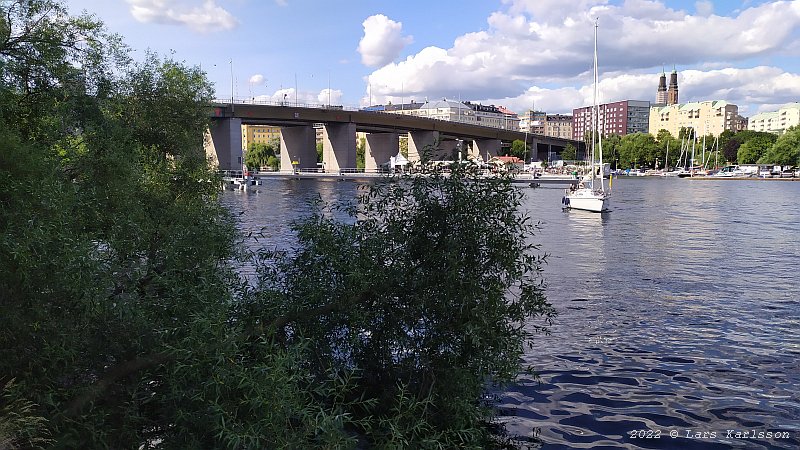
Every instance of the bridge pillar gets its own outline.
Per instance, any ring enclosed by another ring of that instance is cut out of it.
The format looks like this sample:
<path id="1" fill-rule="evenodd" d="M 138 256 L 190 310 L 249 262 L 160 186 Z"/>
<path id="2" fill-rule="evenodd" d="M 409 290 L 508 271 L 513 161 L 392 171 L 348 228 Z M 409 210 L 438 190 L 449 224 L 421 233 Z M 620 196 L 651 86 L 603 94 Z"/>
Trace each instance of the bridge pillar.
<path id="1" fill-rule="evenodd" d="M 390 158 L 398 154 L 399 148 L 399 135 L 396 133 L 368 133 L 366 136 L 365 159 L 365 171 L 374 171 L 382 164 L 389 162 Z"/>
<path id="2" fill-rule="evenodd" d="M 356 168 L 356 123 L 326 123 L 323 127 L 323 161 L 325 172 L 337 172 L 345 168 L 353 169 Z"/>
<path id="3" fill-rule="evenodd" d="M 432 159 L 436 159 L 437 148 L 433 147 L 438 144 L 439 138 L 439 131 L 413 131 L 409 132 L 408 145 L 408 159 L 410 163 L 414 163 L 420 161 L 423 151 L 428 151 Z"/>
<path id="4" fill-rule="evenodd" d="M 238 118 L 212 120 L 206 136 L 204 144 L 206 155 L 217 166 L 219 170 L 242 170 L 242 143 L 241 126 L 242 120 Z"/>
<path id="5" fill-rule="evenodd" d="M 532 142 L 531 142 L 529 147 L 530 151 L 530 160 L 533 161 L 541 161 L 541 157 L 540 159 L 539 154 L 538 144 L 535 136 L 531 136 L 533 137 Z"/>
<path id="6" fill-rule="evenodd" d="M 475 139 L 472 148 L 472 152 L 471 156 L 475 157 L 479 157 L 486 161 L 492 157 L 498 156 L 501 146 L 501 140 L 497 139 Z"/>
<path id="7" fill-rule="evenodd" d="M 283 172 L 291 172 L 294 170 L 293 161 L 297 162 L 296 169 L 317 169 L 316 138 L 315 131 L 312 126 L 299 126 L 297 127 L 281 127 L 280 132 L 281 158 L 280 170 Z"/>

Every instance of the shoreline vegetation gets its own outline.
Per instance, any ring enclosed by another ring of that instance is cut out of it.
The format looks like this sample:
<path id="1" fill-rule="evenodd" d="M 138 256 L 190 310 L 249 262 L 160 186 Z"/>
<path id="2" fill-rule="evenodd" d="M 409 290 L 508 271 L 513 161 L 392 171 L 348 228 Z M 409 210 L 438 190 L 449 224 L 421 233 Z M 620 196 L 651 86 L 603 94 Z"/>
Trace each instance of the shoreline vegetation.
<path id="1" fill-rule="evenodd" d="M 312 215 L 294 225 L 299 244 L 291 251 L 245 251 L 230 213 L 217 203 L 219 178 L 206 162 L 202 140 L 213 90 L 201 69 L 152 54 L 135 63 L 123 41 L 91 16 L 69 16 L 62 1 L 22 0 L 0 5 L 0 241 L 0 448 L 509 448 L 515 444 L 493 420 L 496 414 L 486 394 L 500 384 L 510 382 L 522 371 L 521 356 L 536 334 L 546 332 L 555 312 L 545 297 L 541 272 L 545 257 L 531 241 L 537 225 L 519 212 L 520 194 L 505 177 L 470 183 L 468 170 L 455 168 L 446 177 L 434 167 L 428 175 L 367 187 L 352 205 L 317 204 Z M 235 261 L 254 261 L 258 279 L 248 283 L 234 271 Z"/>

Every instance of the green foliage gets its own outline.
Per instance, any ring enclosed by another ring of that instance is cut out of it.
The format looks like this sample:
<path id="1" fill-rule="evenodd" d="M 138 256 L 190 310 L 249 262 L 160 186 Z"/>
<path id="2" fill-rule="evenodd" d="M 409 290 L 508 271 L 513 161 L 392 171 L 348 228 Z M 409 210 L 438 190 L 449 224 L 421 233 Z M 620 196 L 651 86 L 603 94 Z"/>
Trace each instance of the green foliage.
<path id="1" fill-rule="evenodd" d="M 562 151 L 561 155 L 562 159 L 568 161 L 572 161 L 576 160 L 577 156 L 577 150 L 576 148 L 573 144 L 569 143 L 565 146 L 563 153 Z"/>
<path id="2" fill-rule="evenodd" d="M 248 169 L 257 170 L 262 167 L 270 166 L 270 158 L 276 159 L 275 156 L 276 154 L 275 149 L 271 144 L 253 142 L 249 144 L 244 156 L 245 165 Z"/>
<path id="3" fill-rule="evenodd" d="M 764 154 L 757 162 L 761 164 L 767 164 L 796 166 L 800 166 L 800 127 L 794 126 L 786 130 Z"/>
<path id="4" fill-rule="evenodd" d="M 604 162 L 608 162 L 614 167 L 616 168 L 616 163 L 619 157 L 619 149 L 621 141 L 621 137 L 616 134 L 611 134 L 602 140 Z"/>
<path id="5" fill-rule="evenodd" d="M 722 155 L 726 161 L 737 162 L 740 164 L 751 164 L 756 162 L 773 145 L 777 138 L 777 136 L 771 133 L 744 130 L 736 133 L 726 130 L 719 137 L 718 147 Z M 742 150 L 741 146 L 744 144 L 748 144 Z M 706 140 L 708 146 L 709 137 Z"/>
<path id="6" fill-rule="evenodd" d="M 362 137 L 358 139 L 356 150 L 356 168 L 360 169 L 364 169 L 365 165 L 366 138 Z"/>
<path id="7" fill-rule="evenodd" d="M 656 141 L 660 144 L 665 142 L 669 140 L 673 140 L 674 138 L 668 130 L 664 129 L 660 129 L 655 137 Z"/>
<path id="8" fill-rule="evenodd" d="M 725 160 L 730 162 L 734 161 L 738 161 L 738 152 L 741 142 L 736 139 L 729 139 L 721 148 L 721 152 L 725 159 Z"/>
<path id="9" fill-rule="evenodd" d="M 518 210 L 521 194 L 506 178 L 469 182 L 464 169 L 379 184 L 366 191 L 341 221 L 322 208 L 296 226 L 299 242 L 295 253 L 267 252 L 259 264 L 259 286 L 250 286 L 235 273 L 247 256 L 238 246 L 234 220 L 217 201 L 218 183 L 202 151 L 211 87 L 199 69 L 151 54 L 133 65 L 117 42 L 91 20 L 70 18 L 60 4 L 45 0 L 24 0 L 1 6 L 13 29 L 29 34 L 0 48 L 0 285 L 0 385 L 6 386 L 0 399 L 0 447 L 113 448 L 356 448 L 368 443 L 378 447 L 487 447 L 495 443 L 486 426 L 493 409 L 479 400 L 491 384 L 512 380 L 518 372 L 523 347 L 553 314 L 539 277 L 541 258 L 529 240 L 534 226 Z M 73 64 L 79 55 L 85 63 L 79 72 Z"/>
<path id="10" fill-rule="evenodd" d="M 742 142 L 737 153 L 738 164 L 754 164 L 770 149 L 777 139 L 776 135 L 770 133 L 758 132 L 754 132 L 749 130 L 737 133 L 736 138 Z"/>
<path id="11" fill-rule="evenodd" d="M 654 166 L 656 158 L 660 155 L 654 137 L 648 133 L 635 133 L 623 136 L 621 140 L 619 150 L 620 164 L 624 167 L 631 167 Z"/>
<path id="12" fill-rule="evenodd" d="M 514 156 L 524 161 L 529 155 L 528 150 L 524 141 L 517 139 L 515 139 L 512 143 L 510 150 L 510 156 Z"/>
<path id="13" fill-rule="evenodd" d="M 679 140 L 683 141 L 690 140 L 695 138 L 695 131 L 693 128 L 689 127 L 681 127 L 679 131 L 678 138 Z"/>
<path id="14" fill-rule="evenodd" d="M 732 140 L 734 140 L 735 133 L 730 130 L 724 130 L 718 137 L 717 149 L 724 153 L 726 148 Z M 726 161 L 735 161 L 735 154 L 731 155 L 734 157 L 729 159 L 727 154 L 725 154 Z"/>
<path id="15" fill-rule="evenodd" d="M 737 160 L 739 164 L 754 164 L 761 158 L 763 154 L 766 149 L 760 146 L 755 143 L 751 143 L 745 142 L 739 146 L 737 154 Z"/>
<path id="16" fill-rule="evenodd" d="M 424 177 L 403 177 L 369 187 L 355 206 L 332 210 L 321 204 L 312 216 L 296 225 L 299 242 L 294 252 L 266 252 L 260 271 L 260 293 L 246 306 L 259 324 L 270 324 L 281 342 L 305 342 L 308 367 L 320 377 L 332 370 L 338 373 L 355 370 L 359 376 L 353 380 L 363 404 L 350 411 L 359 423 L 358 432 L 377 446 L 460 448 L 482 446 L 491 438 L 484 424 L 492 418 L 492 410 L 480 402 L 489 381 L 501 383 L 512 380 L 520 370 L 520 358 L 533 333 L 543 329 L 530 319 L 542 316 L 548 321 L 553 312 L 543 295 L 540 275 L 541 258 L 528 238 L 535 229 L 528 218 L 517 212 L 522 193 L 511 186 L 509 179 L 469 179 L 469 166 L 453 165 L 447 178 L 437 171 L 426 171 Z M 344 212 L 351 217 L 345 221 L 334 218 Z"/>
<path id="17" fill-rule="evenodd" d="M 22 448 L 43 448 L 53 441 L 48 438 L 47 421 L 44 417 L 38 416 L 35 410 L 35 404 L 20 397 L 20 393 L 16 390 L 13 379 L 5 384 L 0 391 L 0 448 L 10 450 Z"/>
<path id="18" fill-rule="evenodd" d="M 275 171 L 279 170 L 280 163 L 280 159 L 279 159 L 275 156 L 269 156 L 267 160 L 266 164 L 271 170 Z"/>
<path id="19" fill-rule="evenodd" d="M 317 141 L 316 146 L 317 163 L 323 162 L 323 151 L 324 147 L 322 142 L 318 142 Z"/>

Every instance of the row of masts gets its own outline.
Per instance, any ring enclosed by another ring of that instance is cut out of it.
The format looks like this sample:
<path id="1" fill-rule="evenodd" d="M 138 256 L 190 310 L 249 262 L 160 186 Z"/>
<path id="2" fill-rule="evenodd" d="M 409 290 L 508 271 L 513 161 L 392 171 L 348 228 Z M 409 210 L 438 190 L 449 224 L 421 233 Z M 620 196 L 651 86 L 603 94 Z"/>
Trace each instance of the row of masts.
<path id="1" fill-rule="evenodd" d="M 680 167 L 689 170 L 695 168 L 695 146 L 697 139 L 696 132 L 693 128 L 694 136 L 690 134 L 689 138 L 683 136 L 681 143 L 681 153 L 677 162 L 676 167 Z M 718 137 L 714 138 L 713 152 L 709 152 L 707 159 L 706 154 L 705 136 L 702 137 L 702 151 L 700 168 L 703 169 L 707 168 L 712 154 L 713 153 L 715 157 L 715 162 L 714 166 L 718 168 L 718 157 L 719 153 L 718 144 Z M 667 140 L 667 146 L 665 160 L 665 168 L 667 168 L 669 163 L 669 140 Z M 689 159 L 689 143 L 691 140 L 691 159 Z"/>

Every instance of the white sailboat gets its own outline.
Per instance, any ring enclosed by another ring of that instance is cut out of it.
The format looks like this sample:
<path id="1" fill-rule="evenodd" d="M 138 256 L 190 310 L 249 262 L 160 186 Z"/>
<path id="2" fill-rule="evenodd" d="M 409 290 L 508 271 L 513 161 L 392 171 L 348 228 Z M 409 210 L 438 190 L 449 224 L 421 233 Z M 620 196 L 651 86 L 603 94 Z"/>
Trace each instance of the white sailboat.
<path id="1" fill-rule="evenodd" d="M 608 210 L 610 199 L 610 191 L 611 179 L 609 183 L 609 191 L 605 190 L 602 172 L 598 177 L 595 158 L 596 148 L 599 158 L 599 167 L 603 168 L 603 158 L 601 132 L 599 125 L 598 92 L 599 81 L 597 55 L 597 30 L 598 26 L 596 21 L 594 33 L 594 82 L 593 105 L 593 125 L 592 142 L 590 151 L 591 165 L 591 177 L 587 180 L 583 180 L 579 183 L 566 189 L 562 202 L 565 208 L 582 210 L 594 212 L 603 212 Z"/>

